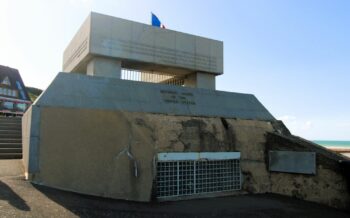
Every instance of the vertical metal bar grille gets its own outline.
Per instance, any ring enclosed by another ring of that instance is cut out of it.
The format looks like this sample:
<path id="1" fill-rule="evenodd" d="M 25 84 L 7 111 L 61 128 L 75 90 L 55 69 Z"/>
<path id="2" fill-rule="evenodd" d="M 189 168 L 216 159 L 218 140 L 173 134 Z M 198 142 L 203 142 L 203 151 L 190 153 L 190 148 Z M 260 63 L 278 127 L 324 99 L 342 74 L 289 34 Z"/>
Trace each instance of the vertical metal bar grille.
<path id="1" fill-rule="evenodd" d="M 200 194 L 229 191 L 240 190 L 241 188 L 241 182 L 240 163 L 239 159 L 231 159 L 227 160 L 203 160 L 169 161 L 157 161 L 157 174 L 156 178 L 157 190 L 157 198 L 165 198 L 182 196 Z"/>
<path id="2" fill-rule="evenodd" d="M 183 86 L 184 84 L 184 79 L 185 78 L 174 75 L 166 73 L 161 72 L 145 71 L 141 71 L 123 68 L 121 72 L 121 79 L 126 80 L 154 83 L 159 83 L 171 85 Z"/>

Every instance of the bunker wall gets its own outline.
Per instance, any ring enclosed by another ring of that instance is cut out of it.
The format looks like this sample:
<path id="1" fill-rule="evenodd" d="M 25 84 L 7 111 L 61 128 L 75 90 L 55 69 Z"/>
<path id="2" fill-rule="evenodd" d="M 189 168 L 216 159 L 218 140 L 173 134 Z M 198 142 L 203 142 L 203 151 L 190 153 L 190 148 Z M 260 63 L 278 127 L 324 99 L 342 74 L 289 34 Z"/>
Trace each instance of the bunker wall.
<path id="1" fill-rule="evenodd" d="M 345 208 L 349 205 L 349 191 L 343 174 L 337 167 L 337 162 L 329 151 L 320 151 L 313 149 L 313 145 L 305 142 L 302 147 L 298 141 L 292 146 L 285 146 L 285 141 L 271 140 L 271 135 L 277 134 L 277 130 L 272 122 L 266 121 L 231 119 L 216 117 L 201 117 L 179 116 L 145 113 L 87 109 L 42 107 L 41 111 L 39 171 L 32 177 L 34 182 L 75 192 L 113 198 L 140 201 L 151 201 L 154 194 L 154 181 L 155 177 L 154 158 L 158 152 L 204 152 L 235 151 L 241 152 L 241 168 L 243 176 L 242 190 L 234 194 L 255 193 L 276 193 L 324 204 L 334 207 Z M 276 172 L 270 172 L 268 165 L 268 151 L 276 149 L 294 151 L 317 151 L 317 171 L 315 175 L 310 175 Z M 219 193 L 210 196 L 218 196 Z"/>

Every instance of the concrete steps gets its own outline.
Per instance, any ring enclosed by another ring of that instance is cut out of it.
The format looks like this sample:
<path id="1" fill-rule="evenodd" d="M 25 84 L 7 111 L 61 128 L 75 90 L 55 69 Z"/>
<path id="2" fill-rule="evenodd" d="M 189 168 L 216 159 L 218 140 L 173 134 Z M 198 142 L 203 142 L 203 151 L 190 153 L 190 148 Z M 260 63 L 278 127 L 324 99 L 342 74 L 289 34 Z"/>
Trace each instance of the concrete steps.
<path id="1" fill-rule="evenodd" d="M 21 117 L 9 117 L 1 116 L 0 119 L 0 123 L 19 123 L 17 122 L 21 121 Z"/>
<path id="2" fill-rule="evenodd" d="M 0 138 L 6 138 L 17 139 L 21 139 L 22 136 L 21 133 L 4 133 L 4 134 L 0 132 Z"/>
<path id="3" fill-rule="evenodd" d="M 22 153 L 0 153 L 0 159 L 21 159 L 22 157 Z"/>
<path id="4" fill-rule="evenodd" d="M 22 148 L 21 147 L 19 148 L 0 148 L 0 153 L 4 153 L 2 154 L 9 153 L 20 153 L 22 152 Z"/>
<path id="5" fill-rule="evenodd" d="M 0 138 L 0 144 L 5 143 L 20 143 L 20 144 L 22 143 L 22 139 L 20 138 L 9 138 L 3 137 L 5 138 Z"/>
<path id="6" fill-rule="evenodd" d="M 20 124 L 6 123 L 4 125 L 3 123 L 0 127 L 0 130 L 21 130 L 21 126 Z"/>
<path id="7" fill-rule="evenodd" d="M 21 159 L 22 157 L 22 138 L 21 121 L 21 117 L 0 117 L 0 159 Z"/>
<path id="8" fill-rule="evenodd" d="M 6 142 L 8 143 L 0 143 L 0 149 L 11 148 L 20 148 L 21 150 L 22 146 L 22 143 L 20 142 L 14 142 L 16 143 L 10 142 Z"/>
<path id="9" fill-rule="evenodd" d="M 21 134 L 21 130 L 6 129 L 2 129 L 2 131 L 0 128 L 0 135 L 8 135 L 6 134 L 11 135 L 19 135 Z M 2 128 L 7 128 L 4 126 L 2 126 Z"/>

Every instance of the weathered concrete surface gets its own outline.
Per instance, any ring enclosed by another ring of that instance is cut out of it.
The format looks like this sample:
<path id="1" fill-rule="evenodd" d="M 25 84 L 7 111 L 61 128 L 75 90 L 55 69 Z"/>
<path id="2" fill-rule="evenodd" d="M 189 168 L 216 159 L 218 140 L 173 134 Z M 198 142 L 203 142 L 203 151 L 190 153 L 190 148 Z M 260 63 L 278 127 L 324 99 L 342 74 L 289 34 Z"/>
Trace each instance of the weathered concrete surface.
<path id="1" fill-rule="evenodd" d="M 265 122 L 250 120 L 235 120 L 227 119 L 228 127 L 231 131 L 233 136 L 235 136 L 235 143 L 237 147 L 237 150 L 241 152 L 241 165 L 242 173 L 244 176 L 243 190 L 245 190 L 250 193 L 266 193 L 270 192 L 270 188 L 271 184 L 269 178 L 269 173 L 266 166 L 265 157 L 265 144 L 266 142 L 265 133 L 274 131 L 273 125 L 269 122 Z"/>
<path id="2" fill-rule="evenodd" d="M 58 217 L 99 217 L 160 217 L 164 218 L 171 217 L 259 217 L 267 218 L 272 217 L 328 217 L 341 218 L 349 217 L 350 213 L 343 211 L 334 209 L 326 206 L 320 205 L 278 195 L 265 194 L 261 195 L 249 195 L 229 197 L 172 202 L 150 203 L 139 203 L 87 196 L 31 184 L 23 179 L 23 173 L 20 160 L 7 160 L 5 161 L 0 161 L 0 217 L 4 218 L 21 217 L 35 218 Z"/>
<path id="3" fill-rule="evenodd" d="M 36 183 L 81 193 L 120 199 L 139 201 L 152 201 L 154 194 L 154 179 L 156 171 L 153 162 L 155 154 L 159 152 L 202 152 L 237 151 L 241 152 L 241 168 L 243 176 L 242 191 L 234 193 L 278 193 L 341 208 L 349 207 L 349 189 L 346 185 L 346 176 L 340 168 L 338 161 L 346 158 L 304 140 L 293 137 L 283 123 L 276 120 L 253 95 L 159 85 L 69 74 L 60 73 L 43 95 L 30 107 L 23 118 L 23 138 L 25 171 L 30 175 L 30 179 Z M 317 153 L 317 167 L 315 176 L 272 172 L 268 170 L 268 154 L 270 150 L 293 151 L 311 151 Z"/>
<path id="4" fill-rule="evenodd" d="M 241 166 L 243 177 L 243 189 L 236 194 L 251 193 L 278 193 L 345 209 L 349 204 L 349 194 L 344 175 L 338 169 L 337 161 L 343 158 L 326 150 L 313 150 L 312 145 L 296 143 L 288 147 L 282 147 L 281 141 L 275 142 L 265 135 L 276 135 L 280 131 L 273 122 L 252 120 L 229 119 L 214 117 L 202 117 L 174 116 L 158 114 L 86 109 L 41 107 L 39 158 L 39 172 L 30 172 L 34 182 L 45 185 L 81 193 L 120 199 L 126 199 L 138 201 L 152 201 L 152 195 L 154 174 L 153 165 L 153 158 L 157 152 L 178 152 L 241 151 Z M 268 151 L 276 148 L 284 150 L 300 150 L 317 152 L 317 172 L 315 176 L 272 172 L 268 172 Z M 128 157 L 125 151 L 130 146 L 130 152 L 137 162 L 138 177 L 135 176 L 134 160 Z"/>
<path id="5" fill-rule="evenodd" d="M 143 114 L 110 111 L 58 108 L 48 108 L 44 107 L 41 112 L 40 141 L 40 173 L 35 174 L 34 181 L 40 183 L 50 186 L 73 191 L 100 196 L 143 201 L 149 201 L 151 197 L 152 184 L 153 180 L 152 169 L 153 158 L 154 152 L 152 132 L 146 126 L 138 125 L 138 120 L 142 118 Z M 140 175 L 134 177 L 135 171 L 133 162 L 124 151 L 130 145 L 130 151 L 137 161 L 137 170 Z"/>
<path id="6" fill-rule="evenodd" d="M 271 187 L 271 192 L 292 196 L 302 199 L 326 204 L 334 207 L 350 209 L 350 181 L 346 177 L 345 172 L 343 172 L 338 161 L 340 160 L 344 160 L 345 157 L 329 151 L 325 148 L 297 137 L 289 136 L 289 137 L 273 134 L 268 134 L 266 151 L 270 149 L 277 150 L 309 151 L 316 152 L 316 176 L 297 174 L 279 173 L 271 172 L 270 177 L 272 186 Z"/>

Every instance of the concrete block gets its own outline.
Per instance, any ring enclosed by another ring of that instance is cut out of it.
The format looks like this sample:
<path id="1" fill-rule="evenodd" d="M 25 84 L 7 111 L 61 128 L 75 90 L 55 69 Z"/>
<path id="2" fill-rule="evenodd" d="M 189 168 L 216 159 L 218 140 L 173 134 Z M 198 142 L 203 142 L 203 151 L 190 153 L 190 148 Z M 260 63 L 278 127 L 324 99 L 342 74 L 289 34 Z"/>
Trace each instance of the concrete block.
<path id="1" fill-rule="evenodd" d="M 98 56 L 103 56 L 122 60 L 122 67 L 141 70 L 150 70 L 181 75 L 185 72 L 201 71 L 217 75 L 222 74 L 222 59 L 223 53 L 222 46 L 223 42 L 183 33 L 167 29 L 162 29 L 139 23 L 96 13 L 91 13 L 71 42 L 65 51 L 63 61 L 63 70 L 67 72 L 86 72 L 87 65 L 91 57 Z"/>
<path id="2" fill-rule="evenodd" d="M 87 75 L 92 76 L 97 76 L 111 78 L 115 78 L 120 79 L 121 77 L 121 62 L 120 60 L 107 58 L 101 57 L 94 57 L 88 62 L 87 67 Z"/>
<path id="3" fill-rule="evenodd" d="M 208 89 L 215 90 L 216 84 L 215 76 L 211 74 L 199 72 L 198 72 L 196 73 L 195 73 L 188 75 L 185 79 L 184 85 L 187 87 L 196 88 Z"/>

